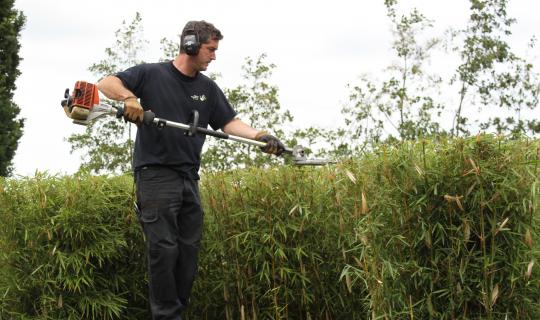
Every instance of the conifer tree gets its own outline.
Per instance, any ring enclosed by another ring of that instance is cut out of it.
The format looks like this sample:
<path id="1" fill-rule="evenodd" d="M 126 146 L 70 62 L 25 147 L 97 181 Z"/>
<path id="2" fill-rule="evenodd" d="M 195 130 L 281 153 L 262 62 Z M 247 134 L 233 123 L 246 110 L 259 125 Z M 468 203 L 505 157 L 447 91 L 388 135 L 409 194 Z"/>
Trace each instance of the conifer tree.
<path id="1" fill-rule="evenodd" d="M 0 176 L 9 176 L 12 170 L 12 161 L 20 139 L 23 133 L 24 119 L 18 118 L 20 109 L 13 100 L 13 94 L 16 88 L 15 82 L 20 73 L 18 68 L 20 60 L 19 51 L 20 47 L 19 38 L 20 34 L 25 22 L 25 17 L 23 13 L 13 8 L 14 0 L 2 0 L 0 3 Z"/>

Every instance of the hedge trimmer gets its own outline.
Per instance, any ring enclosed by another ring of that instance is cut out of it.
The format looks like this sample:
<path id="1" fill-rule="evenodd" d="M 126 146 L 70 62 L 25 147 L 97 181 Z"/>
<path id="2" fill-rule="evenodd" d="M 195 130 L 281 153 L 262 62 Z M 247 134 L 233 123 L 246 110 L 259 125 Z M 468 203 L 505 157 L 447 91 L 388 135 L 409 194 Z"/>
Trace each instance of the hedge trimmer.
<path id="1" fill-rule="evenodd" d="M 94 84 L 82 81 L 77 81 L 71 96 L 68 88 L 64 94 L 64 99 L 60 102 L 67 116 L 76 124 L 87 125 L 93 121 L 101 117 L 113 115 L 119 118 L 123 118 L 123 107 L 119 107 L 106 104 L 100 102 L 99 93 L 96 85 Z M 171 121 L 157 117 L 152 111 L 145 111 L 143 121 L 144 125 L 153 125 L 159 128 L 167 127 L 171 127 L 185 130 L 188 136 L 194 136 L 197 134 L 202 134 L 218 138 L 231 140 L 258 147 L 265 147 L 266 143 L 229 134 L 219 131 L 212 130 L 198 126 L 199 115 L 197 111 L 193 109 L 191 120 L 189 124 L 182 123 Z M 324 165 L 334 162 L 326 159 L 307 159 L 304 148 L 299 144 L 292 148 L 286 147 L 284 153 L 292 156 L 294 164 L 299 165 Z"/>

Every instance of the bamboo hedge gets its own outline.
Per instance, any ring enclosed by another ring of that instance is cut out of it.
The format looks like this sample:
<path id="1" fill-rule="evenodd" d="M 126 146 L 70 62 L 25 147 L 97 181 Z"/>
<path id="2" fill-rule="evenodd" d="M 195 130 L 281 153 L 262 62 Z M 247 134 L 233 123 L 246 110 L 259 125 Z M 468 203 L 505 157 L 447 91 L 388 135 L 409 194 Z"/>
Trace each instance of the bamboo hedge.
<path id="1" fill-rule="evenodd" d="M 206 221 L 198 275 L 186 319 L 540 319 L 539 245 L 536 240 L 540 231 L 540 141 L 512 140 L 486 135 L 462 140 L 431 140 L 385 145 L 361 157 L 322 168 L 288 167 L 243 170 L 205 174 L 200 186 Z M 143 239 L 137 219 L 132 211 L 133 184 L 130 176 L 110 177 L 85 175 L 55 176 L 37 173 L 35 177 L 0 180 L 0 319 L 148 319 L 146 268 Z"/>
<path id="2" fill-rule="evenodd" d="M 368 288 L 368 298 L 371 317 L 377 319 L 540 319 L 538 269 L 539 248 L 536 242 L 539 230 L 540 198 L 540 149 L 538 141 L 511 141 L 490 136 L 480 136 L 465 140 L 407 143 L 395 148 L 383 147 L 356 164 L 356 169 L 351 170 L 362 175 L 361 184 L 369 205 L 369 212 L 361 217 L 355 233 L 361 241 L 349 252 L 356 257 L 356 264 L 349 264 L 343 272 L 364 283 Z"/>
<path id="3" fill-rule="evenodd" d="M 1 268 L 0 293 L 2 297 L 0 318 L 13 319 L 113 319 L 123 318 L 146 319 L 145 284 L 140 279 L 144 274 L 144 254 L 136 217 L 131 213 L 132 203 L 129 195 L 130 181 L 127 177 L 108 178 L 87 176 L 55 177 L 37 173 L 33 178 L 4 181 L 0 187 L 0 224 Z"/>

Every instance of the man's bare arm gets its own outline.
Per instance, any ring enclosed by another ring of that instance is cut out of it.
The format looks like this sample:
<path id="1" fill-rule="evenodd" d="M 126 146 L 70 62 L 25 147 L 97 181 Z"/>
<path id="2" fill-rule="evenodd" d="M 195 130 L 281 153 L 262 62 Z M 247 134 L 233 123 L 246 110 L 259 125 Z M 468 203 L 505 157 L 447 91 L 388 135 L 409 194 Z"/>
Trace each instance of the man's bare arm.
<path id="1" fill-rule="evenodd" d="M 108 76 L 100 80 L 97 84 L 99 91 L 103 93 L 107 98 L 118 101 L 124 101 L 131 97 L 135 97 L 135 95 L 123 85 L 122 81 L 116 76 Z"/>
<path id="2" fill-rule="evenodd" d="M 143 122 L 144 114 L 143 116 L 144 111 L 142 107 L 138 101 L 136 96 L 129 90 L 124 86 L 122 82 L 118 77 L 114 76 L 108 76 L 98 82 L 97 87 L 107 98 L 115 100 L 124 102 L 124 118 L 129 121 L 139 124 Z"/>
<path id="3" fill-rule="evenodd" d="M 262 151 L 268 153 L 277 155 L 281 155 L 285 149 L 285 146 L 275 137 L 269 134 L 265 131 L 260 131 L 251 127 L 243 122 L 239 119 L 234 119 L 226 124 L 222 129 L 225 133 L 229 134 L 259 141 L 266 143 L 266 146 L 260 148 Z"/>
<path id="4" fill-rule="evenodd" d="M 261 131 L 257 130 L 246 124 L 242 121 L 239 119 L 233 119 L 233 120 L 227 123 L 222 129 L 225 133 L 246 138 L 251 139 L 256 139 L 256 137 Z"/>

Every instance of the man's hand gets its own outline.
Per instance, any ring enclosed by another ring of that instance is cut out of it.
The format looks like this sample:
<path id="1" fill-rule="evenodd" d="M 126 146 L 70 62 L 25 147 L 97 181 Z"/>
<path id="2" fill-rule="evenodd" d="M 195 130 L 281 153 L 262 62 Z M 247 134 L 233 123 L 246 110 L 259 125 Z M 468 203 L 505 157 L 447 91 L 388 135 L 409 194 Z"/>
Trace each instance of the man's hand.
<path id="1" fill-rule="evenodd" d="M 144 111 L 141 105 L 135 96 L 131 96 L 133 97 L 129 97 L 124 100 L 124 119 L 126 120 L 137 124 L 141 124 L 143 121 L 144 115 Z"/>
<path id="2" fill-rule="evenodd" d="M 277 156 L 281 155 L 285 149 L 284 145 L 280 140 L 264 131 L 261 131 L 256 135 L 255 140 L 263 142 L 265 142 L 266 146 L 260 148 L 264 153 L 274 154 Z"/>

